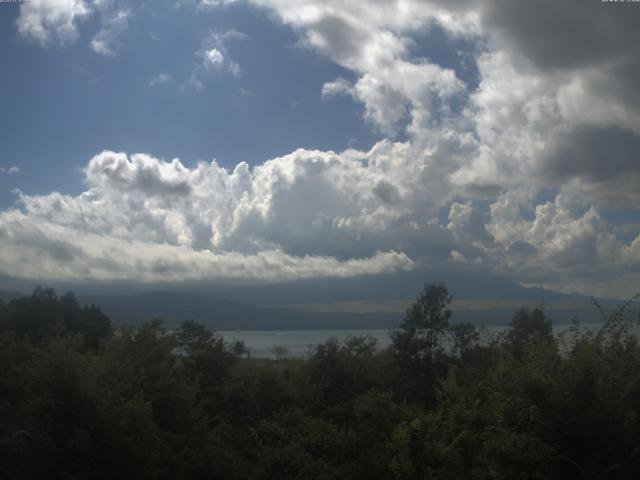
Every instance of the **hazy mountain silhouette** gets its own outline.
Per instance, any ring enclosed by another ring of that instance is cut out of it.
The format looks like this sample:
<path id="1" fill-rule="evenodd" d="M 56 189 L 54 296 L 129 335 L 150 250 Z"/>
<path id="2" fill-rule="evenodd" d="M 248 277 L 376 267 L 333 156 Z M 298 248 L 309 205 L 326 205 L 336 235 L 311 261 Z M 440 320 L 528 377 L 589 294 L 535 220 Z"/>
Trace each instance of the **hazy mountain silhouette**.
<path id="1" fill-rule="evenodd" d="M 196 320 L 216 330 L 283 330 L 306 329 L 345 329 L 390 328 L 398 322 L 397 316 L 388 313 L 370 314 L 302 312 L 286 308 L 256 306 L 222 299 L 182 293 L 157 291 L 136 295 L 122 296 L 85 295 L 78 298 L 81 304 L 96 304 L 116 323 L 136 324 L 146 320 L 158 318 L 171 327 L 185 320 Z"/>
<path id="2" fill-rule="evenodd" d="M 258 306 L 223 299 L 183 293 L 156 291 L 130 296 L 79 296 L 79 302 L 83 304 L 97 304 L 116 323 L 137 324 L 145 320 L 158 318 L 170 327 L 189 319 L 203 323 L 216 330 L 328 330 L 396 328 L 403 315 L 402 309 L 397 312 L 378 312 L 374 310 L 363 313 L 320 311 L 308 311 L 293 307 L 288 308 L 282 307 Z M 514 303 L 510 308 L 467 309 L 463 311 L 454 310 L 453 321 L 470 321 L 481 324 L 494 325 L 506 324 L 512 317 L 518 306 L 527 304 L 523 299 L 523 303 Z M 555 308 L 556 303 L 549 303 L 548 315 L 558 323 L 568 323 L 576 314 L 584 322 L 599 321 L 598 313 L 584 297 L 582 302 L 568 304 L 576 307 Z"/>
<path id="3" fill-rule="evenodd" d="M 384 275 L 366 276 L 355 278 L 336 278 L 301 280 L 285 283 L 241 286 L 211 284 L 204 287 L 194 287 L 190 292 L 208 296 L 212 295 L 221 298 L 260 305 L 283 305 L 307 303 L 359 300 L 406 300 L 411 303 L 426 282 L 444 282 L 455 299 L 513 299 L 531 301 L 559 301 L 563 302 L 576 301 L 581 302 L 588 301 L 589 297 L 577 294 L 566 294 L 538 288 L 530 288 L 524 287 L 506 278 L 484 272 L 418 271 L 410 271 Z"/>
<path id="4" fill-rule="evenodd" d="M 160 290 L 123 295 L 119 292 L 107 295 L 86 294 L 88 287 L 78 288 L 73 285 L 53 285 L 60 291 L 72 289 L 78 293 L 78 301 L 82 304 L 96 304 L 117 324 L 137 324 L 157 317 L 170 327 L 189 319 L 201 322 L 216 330 L 374 329 L 396 327 L 403 316 L 404 307 L 415 301 L 415 296 L 426 282 L 444 281 L 454 296 L 454 321 L 470 321 L 481 324 L 494 325 L 506 324 L 519 306 L 542 306 L 555 323 L 567 323 L 576 315 L 583 323 L 601 320 L 597 310 L 591 306 L 589 297 L 577 294 L 565 294 L 537 288 L 525 288 L 514 282 L 499 276 L 478 272 L 404 272 L 396 274 L 344 279 L 318 279 L 276 284 L 250 285 L 169 285 Z M 365 313 L 340 309 L 340 302 L 355 302 L 370 306 Z M 0 298 L 6 302 L 22 294 L 9 291 L 0 291 Z M 377 309 L 376 305 L 393 302 L 393 308 Z M 620 301 L 603 299 L 603 305 L 615 305 Z M 96 286 L 92 290 L 110 293 L 109 288 Z"/>

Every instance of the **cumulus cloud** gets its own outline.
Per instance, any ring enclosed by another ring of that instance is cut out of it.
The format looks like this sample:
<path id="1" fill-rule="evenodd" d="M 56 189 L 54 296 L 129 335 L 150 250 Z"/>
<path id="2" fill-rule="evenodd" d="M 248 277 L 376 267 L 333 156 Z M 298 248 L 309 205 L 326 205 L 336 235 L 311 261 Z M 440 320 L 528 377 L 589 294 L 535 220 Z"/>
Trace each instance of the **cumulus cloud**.
<path id="1" fill-rule="evenodd" d="M 473 29 L 473 18 L 463 12 L 450 13 L 428 2 L 344 2 L 336 1 L 314 2 L 305 1 L 253 0 L 255 4 L 271 9 L 277 13 L 281 20 L 299 31 L 304 44 L 323 53 L 342 66 L 353 71 L 359 77 L 353 86 L 342 79 L 327 82 L 323 87 L 323 96 L 346 92 L 364 104 L 364 119 L 387 136 L 397 134 L 407 118 L 415 129 L 438 123 L 449 100 L 464 94 L 465 86 L 452 70 L 430 62 L 425 58 L 411 58 L 411 33 L 420 28 L 427 29 L 438 18 L 457 34 L 469 34 Z"/>
<path id="2" fill-rule="evenodd" d="M 198 165 L 190 170 L 177 160 L 165 162 L 149 156 L 104 152 L 93 158 L 84 169 L 89 190 L 77 197 L 54 193 L 42 196 L 21 196 L 22 211 L 12 210 L 0 213 L 0 234 L 6 247 L 0 257 L 1 271 L 24 277 L 109 280 L 167 281 L 204 279 L 287 280 L 299 278 L 372 274 L 412 268 L 413 262 L 406 254 L 389 248 L 377 249 L 391 244 L 370 240 L 382 234 L 386 225 L 403 216 L 385 200 L 380 200 L 367 184 L 377 178 L 382 180 L 382 164 L 367 165 L 361 154 L 338 155 L 320 152 L 298 151 L 288 156 L 272 160 L 252 170 L 245 164 L 240 164 L 230 173 L 215 163 Z M 336 236 L 334 243 L 324 243 L 321 238 L 314 244 L 309 239 Z M 355 249 L 359 235 L 367 248 Z M 334 204 L 326 204 L 325 194 L 335 196 Z M 39 261 L 21 262 L 28 257 Z"/>
<path id="3" fill-rule="evenodd" d="M 84 0 L 32 0 L 21 5 L 19 17 L 17 21 L 19 32 L 24 36 L 35 40 L 44 45 L 56 40 L 62 43 L 74 41 L 77 36 L 77 24 L 91 14 L 91 5 Z"/>
<path id="4" fill-rule="evenodd" d="M 117 8 L 117 2 L 113 0 L 32 0 L 21 4 L 17 24 L 19 33 L 23 36 L 34 40 L 44 47 L 53 43 L 68 44 L 75 42 L 78 36 L 78 28 L 79 24 L 96 14 L 100 16 L 100 29 L 93 37 L 89 44 L 90 48 L 100 55 L 113 56 L 118 45 L 118 37 L 126 30 L 131 13 L 127 8 Z"/>
<path id="5" fill-rule="evenodd" d="M 0 174 L 15 175 L 16 175 L 22 172 L 18 166 L 10 166 L 8 167 L 0 167 Z"/>
<path id="6" fill-rule="evenodd" d="M 354 93 L 353 87 L 352 83 L 345 79 L 340 77 L 332 81 L 323 83 L 321 94 L 322 93 L 323 98 L 329 98 L 340 94 L 353 95 Z"/>
<path id="7" fill-rule="evenodd" d="M 447 229 L 452 233 L 453 239 L 457 248 L 463 251 L 457 251 L 468 258 L 472 256 L 479 259 L 484 248 L 493 241 L 493 237 L 487 232 L 485 222 L 480 213 L 470 201 L 463 204 L 454 201 L 449 209 Z"/>
<path id="8" fill-rule="evenodd" d="M 527 285 L 542 286 L 553 290 L 616 297 L 632 296 L 636 292 L 640 274 L 640 237 L 638 225 L 630 225 L 628 232 L 636 237 L 625 243 L 616 235 L 616 229 L 593 207 L 585 207 L 580 198 L 570 194 L 558 194 L 554 200 L 535 205 L 525 203 L 514 193 L 506 193 L 490 204 L 488 213 L 482 214 L 472 202 L 451 203 L 447 228 L 452 234 L 452 248 L 450 255 L 452 261 L 467 268 L 489 270 L 509 277 Z"/>
<path id="9" fill-rule="evenodd" d="M 81 230 L 90 229 L 128 238 L 190 246 L 195 249 L 211 248 L 255 252 L 265 248 L 280 248 L 290 254 L 354 257 L 397 248 L 395 237 L 404 238 L 399 229 L 416 232 L 430 227 L 429 223 L 448 198 L 444 189 L 422 187 L 430 184 L 431 169 L 438 167 L 432 157 L 425 156 L 421 164 L 413 161 L 414 153 L 404 144 L 395 144 L 384 141 L 368 152 L 350 150 L 341 153 L 301 150 L 268 161 L 252 169 L 243 162 L 229 172 L 214 162 L 187 169 L 179 160 L 167 162 L 142 154 L 128 156 L 124 153 L 104 152 L 94 157 L 85 168 L 86 181 L 91 188 L 78 198 L 56 194 L 21 198 L 28 215 L 56 221 Z M 402 249 L 417 252 L 420 247 L 406 243 Z"/>
<path id="10" fill-rule="evenodd" d="M 88 189 L 77 197 L 55 193 L 37 196 L 21 195 L 21 209 L 0 212 L 0 236 L 5 247 L 0 255 L 0 271 L 25 278 L 110 281 L 171 282 L 186 280 L 280 281 L 293 279 L 387 273 L 427 265 L 446 265 L 450 261 L 469 269 L 481 268 L 503 273 L 522 282 L 555 288 L 621 295 L 628 292 L 640 266 L 640 235 L 627 244 L 617 238 L 613 229 L 593 207 L 587 209 L 567 193 L 534 208 L 533 220 L 524 218 L 528 205 L 512 193 L 501 195 L 484 215 L 472 201 L 461 203 L 436 188 L 425 188 L 438 161 L 426 154 L 420 163 L 408 144 L 383 141 L 367 152 L 350 150 L 340 153 L 300 150 L 252 168 L 242 162 L 229 172 L 214 161 L 187 168 L 179 160 L 165 161 L 143 154 L 130 155 L 106 151 L 92 158 L 84 169 Z M 441 207 L 449 208 L 448 223 L 443 226 L 437 219 Z"/>
<path id="11" fill-rule="evenodd" d="M 15 263 L 21 249 L 40 261 L 43 269 L 62 278 L 132 278 L 136 268 L 144 280 L 210 278 L 284 279 L 382 272 L 441 262 L 500 272 L 523 283 L 588 293 L 630 295 L 640 279 L 640 234 L 635 223 L 619 237 L 618 228 L 607 220 L 606 209 L 638 210 L 640 203 L 640 92 L 640 58 L 635 52 L 640 12 L 635 6 L 576 1 L 528 3 L 499 0 L 377 0 L 368 3 L 334 0 L 249 0 L 295 31 L 303 48 L 313 49 L 349 71 L 353 80 L 326 78 L 320 93 L 328 102 L 333 95 L 345 94 L 362 104 L 364 120 L 388 138 L 366 151 L 325 152 L 300 149 L 251 168 L 243 162 L 229 172 L 214 162 L 189 168 L 177 160 L 166 162 L 148 155 L 104 152 L 92 158 L 85 169 L 88 190 L 79 196 L 21 196 L 22 209 L 0 213 L 0 234 L 15 249 L 2 257 L 2 270 L 30 273 Z M 209 35 L 199 48 L 189 85 L 201 89 L 208 78 L 221 72 L 241 73 L 227 48 L 227 42 L 244 36 L 232 31 Z M 457 70 L 430 59 L 428 42 L 416 50 L 419 35 L 436 28 L 448 41 L 469 48 L 478 78 L 464 78 Z M 60 31 L 73 31 L 83 16 L 80 2 L 66 2 Z M 215 8 L 230 1 L 198 1 L 200 7 Z M 35 15 L 29 24 L 50 27 Z"/>
<path id="12" fill-rule="evenodd" d="M 370 2 L 251 0 L 255 4 L 275 12 L 281 21 L 297 29 L 304 44 L 322 53 L 358 76 L 353 84 L 342 79 L 328 80 L 321 89 L 324 97 L 346 93 L 364 105 L 364 118 L 388 137 L 406 132 L 413 141 L 438 150 L 446 131 L 446 144 L 458 143 L 468 157 L 450 177 L 462 196 L 491 198 L 517 188 L 523 196 L 534 198 L 540 190 L 551 187 L 581 192 L 597 205 L 616 208 L 629 199 L 637 200 L 639 191 L 631 181 L 612 177 L 603 181 L 594 165 L 608 162 L 601 148 L 597 160 L 581 159 L 566 147 L 565 137 L 584 137 L 598 130 L 594 136 L 602 140 L 617 128 L 636 138 L 640 136 L 640 94 L 636 86 L 640 75 L 640 61 L 635 51 L 640 10 L 632 6 L 574 0 L 566 2 L 543 1 L 542 5 L 503 0 L 433 1 L 382 1 Z M 452 39 L 463 39 L 475 45 L 474 55 L 479 74 L 478 85 L 463 81 L 453 70 L 413 54 L 415 32 L 427 32 L 436 25 Z M 550 183 L 548 169 L 568 171 L 564 163 L 580 167 Z M 616 143 L 605 142 L 624 157 L 634 156 L 630 140 L 625 154 Z"/>
<path id="13" fill-rule="evenodd" d="M 185 246 L 125 239 L 73 229 L 51 222 L 37 221 L 17 211 L 0 213 L 0 235 L 4 246 L 0 254 L 0 262 L 3 271 L 19 278 L 55 280 L 100 282 L 125 281 L 160 283 L 164 282 L 229 280 L 242 281 L 287 281 L 306 278 L 335 277 L 345 277 L 376 274 L 412 267 L 412 262 L 405 255 L 394 252 L 377 253 L 370 258 L 341 261 L 334 258 L 314 256 L 295 257 L 278 250 L 266 250 L 253 254 L 204 250 L 196 251 Z"/>
<path id="14" fill-rule="evenodd" d="M 538 181 L 538 187 L 562 184 L 563 189 L 580 193 L 587 200 L 606 207 L 632 207 L 638 204 L 640 191 L 629 179 L 637 178 L 637 147 L 640 131 L 640 96 L 636 87 L 640 72 L 640 62 L 633 46 L 638 34 L 636 26 L 640 18 L 640 9 L 597 2 L 545 2 L 541 5 L 517 5 L 497 0 L 482 2 L 482 12 L 487 31 L 491 32 L 492 46 L 506 61 L 487 68 L 484 85 L 476 98 L 475 106 L 482 108 L 490 103 L 481 99 L 506 71 L 511 71 L 521 80 L 510 89 L 526 93 L 526 103 L 514 98 L 503 105 L 526 135 L 517 146 L 523 170 L 531 174 L 523 177 Z M 509 155 L 495 165 L 503 171 L 507 170 L 510 159 Z M 476 174 L 481 174 L 482 168 L 470 168 Z M 527 80 L 535 84 L 523 89 Z M 484 117 L 496 116 L 489 111 Z"/>
<path id="15" fill-rule="evenodd" d="M 640 95 L 636 87 L 640 74 L 640 62 L 633 46 L 638 33 L 636 26 L 640 18 L 640 9 L 597 2 L 544 2 L 535 6 L 497 0 L 477 2 L 489 48 L 478 59 L 481 81 L 477 90 L 472 93 L 467 116 L 475 125 L 480 147 L 472 163 L 461 168 L 453 180 L 476 191 L 490 191 L 524 189 L 531 198 L 544 188 L 556 188 L 580 194 L 587 201 L 606 208 L 637 208 L 640 192 L 637 187 L 638 143 L 640 139 Z"/>
<path id="16" fill-rule="evenodd" d="M 584 292 L 596 291 L 602 295 L 620 296 L 633 294 L 640 278 L 640 234 L 627 245 L 617 238 L 611 225 L 592 206 L 581 213 L 576 207 L 581 203 L 561 193 L 552 201 L 535 206 L 533 220 L 522 219 L 519 202 L 511 195 L 507 194 L 500 197 L 491 207 L 491 219 L 486 228 L 496 240 L 486 248 L 486 253 L 502 272 L 516 272 L 521 281 L 550 287 L 557 290 L 576 290 Z"/>
<path id="17" fill-rule="evenodd" d="M 306 1 L 252 0 L 256 4 L 274 11 L 282 22 L 295 27 L 305 45 L 324 54 L 357 76 L 353 84 L 341 78 L 326 81 L 321 90 L 324 98 L 346 93 L 364 105 L 364 118 L 386 135 L 407 134 L 407 163 L 421 162 L 424 154 L 435 156 L 429 173 L 457 197 L 494 201 L 490 217 L 484 219 L 472 202 L 452 203 L 447 227 L 452 257 L 457 261 L 479 263 L 530 283 L 543 282 L 543 271 L 558 273 L 558 284 L 586 291 L 626 265 L 627 273 L 639 267 L 631 261 L 636 243 L 624 244 L 613 236 L 614 227 L 602 217 L 597 208 L 637 209 L 640 203 L 638 147 L 640 122 L 639 61 L 634 49 L 640 10 L 592 2 L 543 2 L 543 6 L 503 0 L 435 1 L 326 2 Z M 478 83 L 467 83 L 452 70 L 415 55 L 412 50 L 414 33 L 427 31 L 436 24 L 451 40 L 462 39 L 475 45 L 474 58 L 478 71 Z M 553 212 L 553 219 L 545 237 L 528 238 L 524 233 L 532 228 L 524 213 L 528 208 L 538 216 L 538 225 Z M 541 191 L 559 191 L 559 198 L 570 198 L 587 213 L 550 203 L 534 205 Z M 508 197 L 511 203 L 520 205 L 509 222 L 499 222 L 501 207 Z M 549 239 L 554 235 L 570 239 L 563 250 Z M 519 237 L 506 241 L 500 232 L 513 230 L 518 225 Z M 605 257 L 605 243 L 615 251 L 615 260 Z M 393 189 L 380 188 L 383 197 L 394 198 Z M 572 247 L 584 252 L 577 257 L 566 255 Z M 559 259 L 565 260 L 561 271 L 552 268 Z M 589 258 L 592 269 L 580 267 Z M 442 198 L 449 202 L 453 195 L 444 193 Z"/>

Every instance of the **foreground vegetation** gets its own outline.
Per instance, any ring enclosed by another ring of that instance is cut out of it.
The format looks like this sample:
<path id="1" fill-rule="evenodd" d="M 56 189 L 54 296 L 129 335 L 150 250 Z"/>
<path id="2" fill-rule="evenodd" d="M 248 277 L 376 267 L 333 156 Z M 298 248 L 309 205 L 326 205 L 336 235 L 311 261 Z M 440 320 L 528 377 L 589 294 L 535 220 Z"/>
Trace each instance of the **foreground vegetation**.
<path id="1" fill-rule="evenodd" d="M 38 288 L 31 297 L 18 299 L 0 307 L 0 478 L 65 478 L 368 479 L 431 479 L 636 478 L 640 471 L 640 349 L 623 307 L 609 316 L 599 331 L 589 333 L 574 327 L 559 339 L 552 335 L 551 324 L 540 310 L 517 312 L 507 330 L 489 342 L 480 342 L 479 332 L 470 324 L 451 324 L 450 297 L 444 285 L 427 285 L 392 337 L 392 346 L 380 352 L 371 337 L 352 338 L 341 344 L 334 339 L 316 347 L 307 359 L 251 360 L 241 344 L 229 345 L 202 325 L 187 321 L 175 332 L 167 332 L 158 321 L 113 331 L 109 321 L 97 307 L 79 307 L 72 293 L 59 297 L 51 290 Z"/>

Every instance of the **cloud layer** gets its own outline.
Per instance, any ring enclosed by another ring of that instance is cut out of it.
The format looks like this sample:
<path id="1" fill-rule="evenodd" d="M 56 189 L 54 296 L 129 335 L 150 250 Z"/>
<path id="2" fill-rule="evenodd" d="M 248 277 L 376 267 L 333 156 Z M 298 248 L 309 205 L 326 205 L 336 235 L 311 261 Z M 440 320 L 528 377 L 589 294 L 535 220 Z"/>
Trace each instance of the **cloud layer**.
<path id="1" fill-rule="evenodd" d="M 346 183 L 354 173 L 364 182 L 380 174 L 366 169 L 358 158 L 343 160 L 327 153 L 299 151 L 291 155 L 268 162 L 251 172 L 245 163 L 228 172 L 215 163 L 199 165 L 192 169 L 185 168 L 179 161 L 165 162 L 146 155 L 132 155 L 104 152 L 91 160 L 85 170 L 89 190 L 76 197 L 54 193 L 43 196 L 22 196 L 23 211 L 13 210 L 0 213 L 0 235 L 4 245 L 0 258 L 1 271 L 25 278 L 63 278 L 74 281 L 83 280 L 175 281 L 182 280 L 283 280 L 329 276 L 339 277 L 383 273 L 412 268 L 414 262 L 405 254 L 388 249 L 384 252 L 371 248 L 361 255 L 334 255 L 334 249 L 317 238 L 315 248 L 306 246 L 314 235 L 330 237 L 341 230 L 346 232 L 341 245 L 356 250 L 352 244 L 358 230 L 375 230 L 380 227 L 359 226 L 353 229 L 344 226 L 353 222 L 366 222 L 360 216 L 336 218 L 336 213 L 350 201 L 372 205 L 374 193 L 332 185 L 335 181 Z M 342 195 L 332 206 L 322 200 L 325 193 Z M 313 207 L 308 200 L 313 191 L 318 195 Z M 350 209 L 358 216 L 360 207 L 356 204 Z M 300 205 L 299 212 L 289 208 L 296 203 Z"/>
<path id="2" fill-rule="evenodd" d="M 321 54 L 353 73 L 353 80 L 329 77 L 319 93 L 329 102 L 336 95 L 348 95 L 363 106 L 363 120 L 386 137 L 367 151 L 334 152 L 299 150 L 251 168 L 242 162 L 229 172 L 214 162 L 188 168 L 178 160 L 167 162 L 149 155 L 102 152 L 85 165 L 87 191 L 76 197 L 61 195 L 21 196 L 21 209 L 0 213 L 0 236 L 8 247 L 0 251 L 0 270 L 24 277 L 40 274 L 77 280 L 87 278 L 155 281 L 188 279 L 279 280 L 319 276 L 372 274 L 434 265 L 496 271 L 524 283 L 571 291 L 620 296 L 632 294 L 640 283 L 640 228 L 637 224 L 615 225 L 606 220 L 611 209 L 638 213 L 640 202 L 640 58 L 636 53 L 640 10 L 637 5 L 576 1 L 515 2 L 506 0 L 377 0 L 370 2 L 294 0 L 249 0 L 297 33 L 301 45 Z M 34 1 L 20 11 L 19 31 L 44 43 L 55 39 L 72 41 L 78 23 L 99 3 Z M 238 76 L 240 67 L 228 58 L 224 41 L 241 37 L 234 31 L 205 38 L 190 82 L 202 88 L 205 77 L 225 69 Z M 442 31 L 458 64 L 471 64 L 477 75 L 433 61 L 427 34 Z M 101 36 L 109 46 L 116 36 L 117 22 Z M 208 1 L 198 4 L 211 10 L 234 2 Z M 150 85 L 168 81 L 159 75 Z M 38 262 L 20 262 L 21 258 L 38 258 Z"/>
<path id="3" fill-rule="evenodd" d="M 21 196 L 22 209 L 0 212 L 1 270 L 24 278 L 153 282 L 195 280 L 275 281 L 332 276 L 353 276 L 384 273 L 428 266 L 461 265 L 504 273 L 523 282 L 588 291 L 606 283 L 612 291 L 636 280 L 640 257 L 640 235 L 627 245 L 617 239 L 609 225 L 593 207 L 584 212 L 577 203 L 562 193 L 553 201 L 536 206 L 533 220 L 523 219 L 523 206 L 514 194 L 501 195 L 490 207 L 489 215 L 482 215 L 472 202 L 452 202 L 452 193 L 430 182 L 439 178 L 438 160 L 425 154 L 419 162 L 410 144 L 382 141 L 368 152 L 350 150 L 340 153 L 301 150 L 268 161 L 252 169 L 243 162 L 229 172 L 214 162 L 187 168 L 178 160 L 167 162 L 143 154 L 131 155 L 106 151 L 92 158 L 84 170 L 89 189 L 77 197 L 54 193 L 42 196 Z M 436 220 L 441 207 L 449 210 L 446 225 Z"/>
<path id="4" fill-rule="evenodd" d="M 364 119 L 388 135 L 406 132 L 414 142 L 424 142 L 434 150 L 464 146 L 464 163 L 451 159 L 452 180 L 466 195 L 493 197 L 509 189 L 525 189 L 530 197 L 547 186 L 581 193 L 588 200 L 604 206 L 624 206 L 640 200 L 640 166 L 637 144 L 640 133 L 640 95 L 636 86 L 640 75 L 640 57 L 635 53 L 640 15 L 638 6 L 576 1 L 560 2 L 544 1 L 542 5 L 502 0 L 436 1 L 381 1 L 371 2 L 251 0 L 256 4 L 277 13 L 281 21 L 296 28 L 305 44 L 358 74 L 353 86 L 340 78 L 325 83 L 323 95 L 348 94 L 364 105 Z M 413 55 L 417 32 L 423 33 L 441 27 L 452 41 L 465 41 L 479 72 L 479 86 L 464 80 L 454 71 L 429 61 L 429 44 L 424 45 L 427 57 Z M 609 172 L 602 178 L 602 165 L 605 161 Z M 590 148 L 580 147 L 589 138 Z"/>

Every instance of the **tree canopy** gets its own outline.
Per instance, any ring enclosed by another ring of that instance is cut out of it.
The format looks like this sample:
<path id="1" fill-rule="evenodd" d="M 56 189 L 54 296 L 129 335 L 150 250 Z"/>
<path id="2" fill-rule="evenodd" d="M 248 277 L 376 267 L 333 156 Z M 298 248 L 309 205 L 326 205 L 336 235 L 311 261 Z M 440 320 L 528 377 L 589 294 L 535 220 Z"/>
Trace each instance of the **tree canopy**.
<path id="1" fill-rule="evenodd" d="M 37 288 L 32 295 L 0 306 L 0 478 L 150 478 L 425 480 L 430 479 L 634 479 L 640 471 L 640 348 L 633 326 L 624 309 L 613 312 L 596 332 L 574 326 L 560 337 L 553 334 L 552 324 L 541 309 L 519 310 L 503 334 L 487 338 L 472 324 L 455 323 L 450 307 L 452 297 L 443 284 L 428 284 L 408 309 L 388 348 L 380 348 L 372 337 L 352 337 L 342 343 L 334 338 L 314 347 L 304 359 L 283 355 L 275 360 L 251 358 L 243 345 L 230 344 L 203 325 L 189 320 L 172 332 L 157 321 L 114 329 L 99 308 L 79 306 L 73 294 L 58 295 L 51 289 Z"/>

